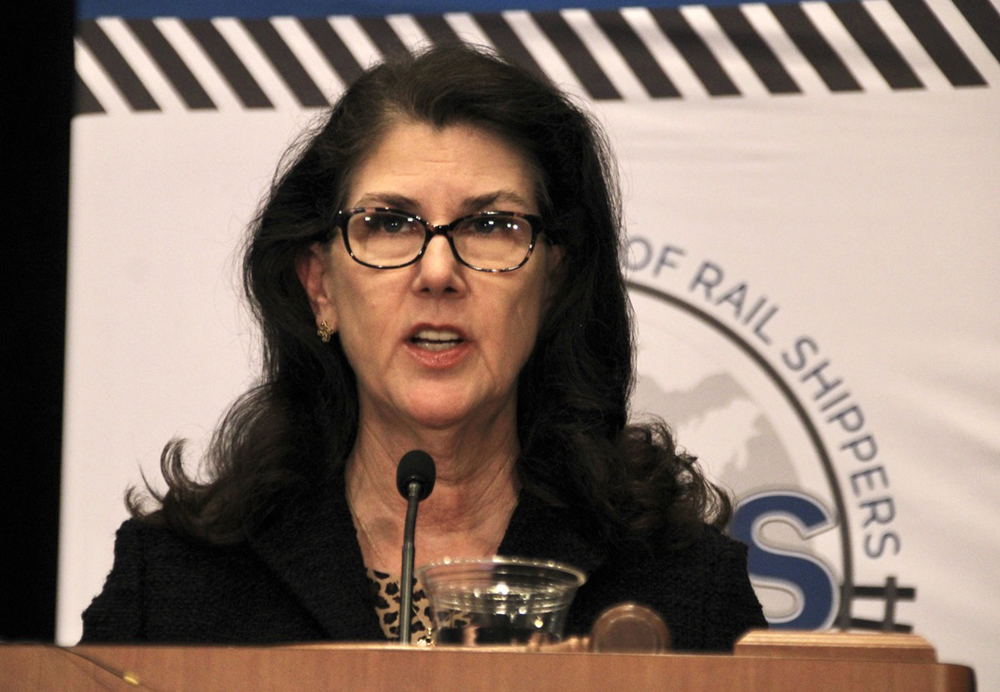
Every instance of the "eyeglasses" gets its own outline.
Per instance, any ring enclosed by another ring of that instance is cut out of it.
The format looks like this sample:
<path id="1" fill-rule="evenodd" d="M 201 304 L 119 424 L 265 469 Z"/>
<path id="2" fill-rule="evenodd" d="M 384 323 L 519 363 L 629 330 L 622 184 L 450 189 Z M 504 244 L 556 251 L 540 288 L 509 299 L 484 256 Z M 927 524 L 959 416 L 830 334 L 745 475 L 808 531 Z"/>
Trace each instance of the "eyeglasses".
<path id="1" fill-rule="evenodd" d="M 338 212 L 335 224 L 342 232 L 347 251 L 354 260 L 365 266 L 380 269 L 401 268 L 415 263 L 423 256 L 430 241 L 436 235 L 446 236 L 456 261 L 473 270 L 496 273 L 512 271 L 524 265 L 530 257 L 542 225 L 541 217 L 533 215 L 502 211 L 486 211 L 468 215 L 444 225 L 433 225 L 418 216 L 390 208 L 356 208 Z"/>

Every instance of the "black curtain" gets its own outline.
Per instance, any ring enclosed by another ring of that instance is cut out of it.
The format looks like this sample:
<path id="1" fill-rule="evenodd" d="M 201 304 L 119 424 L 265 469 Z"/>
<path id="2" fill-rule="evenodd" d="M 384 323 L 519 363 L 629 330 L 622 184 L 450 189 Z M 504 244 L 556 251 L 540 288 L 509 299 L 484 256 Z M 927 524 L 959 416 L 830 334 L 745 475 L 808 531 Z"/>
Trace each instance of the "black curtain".
<path id="1" fill-rule="evenodd" d="M 0 136 L 0 191 L 0 270 L 3 311 L 0 362 L 2 436 L 0 482 L 0 640 L 50 641 L 54 639 L 61 457 L 66 288 L 69 131 L 72 108 L 74 3 L 68 0 L 17 3 L 5 9 L 2 33 L 3 55 Z"/>

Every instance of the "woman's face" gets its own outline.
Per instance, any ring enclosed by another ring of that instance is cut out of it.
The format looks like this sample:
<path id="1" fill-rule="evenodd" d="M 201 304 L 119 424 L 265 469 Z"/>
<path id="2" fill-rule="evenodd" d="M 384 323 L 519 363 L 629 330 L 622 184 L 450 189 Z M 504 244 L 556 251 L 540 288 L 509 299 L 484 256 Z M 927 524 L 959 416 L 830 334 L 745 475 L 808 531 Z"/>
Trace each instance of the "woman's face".
<path id="1" fill-rule="evenodd" d="M 555 278 L 559 252 L 540 240 L 526 265 L 508 273 L 484 273 L 461 265 L 454 257 L 445 237 L 434 236 L 421 260 L 408 267 L 385 270 L 366 267 L 350 259 L 339 233 L 329 247 L 317 245 L 299 271 L 317 316 L 338 331 L 344 351 L 357 376 L 362 420 L 443 429 L 458 424 L 490 426 L 498 420 L 514 424 L 517 377 L 533 347 Z M 438 129 L 423 123 L 403 122 L 393 127 L 355 173 L 348 190 L 346 207 L 394 207 L 420 216 L 432 224 L 445 224 L 473 212 L 493 210 L 538 213 L 532 169 L 521 152 L 490 132 L 468 125 L 453 125 Z"/>

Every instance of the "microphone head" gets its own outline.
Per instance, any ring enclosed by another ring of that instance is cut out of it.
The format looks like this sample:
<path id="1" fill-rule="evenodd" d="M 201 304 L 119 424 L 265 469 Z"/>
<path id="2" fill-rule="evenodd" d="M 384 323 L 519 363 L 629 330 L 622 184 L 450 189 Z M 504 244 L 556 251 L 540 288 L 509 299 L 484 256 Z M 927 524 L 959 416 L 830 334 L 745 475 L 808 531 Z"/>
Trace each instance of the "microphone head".
<path id="1" fill-rule="evenodd" d="M 421 501 L 427 498 L 433 489 L 436 476 L 436 469 L 434 461 L 427 452 L 420 450 L 413 450 L 406 453 L 401 459 L 397 468 L 397 489 L 404 498 L 409 498 L 409 487 L 412 482 L 419 482 L 421 490 L 419 500 Z"/>

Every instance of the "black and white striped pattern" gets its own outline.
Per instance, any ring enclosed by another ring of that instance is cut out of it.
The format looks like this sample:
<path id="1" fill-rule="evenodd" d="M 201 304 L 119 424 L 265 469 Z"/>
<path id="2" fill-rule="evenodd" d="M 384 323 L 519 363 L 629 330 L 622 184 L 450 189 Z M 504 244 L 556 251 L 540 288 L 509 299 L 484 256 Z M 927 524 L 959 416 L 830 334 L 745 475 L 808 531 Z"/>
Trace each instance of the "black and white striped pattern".
<path id="1" fill-rule="evenodd" d="M 77 114 L 157 111 L 313 108 L 324 106 L 373 60 L 435 42 L 461 40 L 493 47 L 508 59 L 544 73 L 566 89 L 597 100 L 639 100 L 946 89 L 1000 85 L 1000 16 L 993 0 L 814 0 L 809 2 L 768 5 L 757 3 L 724 7 L 628 8 L 617 10 L 510 11 L 497 14 L 391 15 L 383 17 L 156 19 L 100 18 L 79 23 L 76 36 Z"/>

